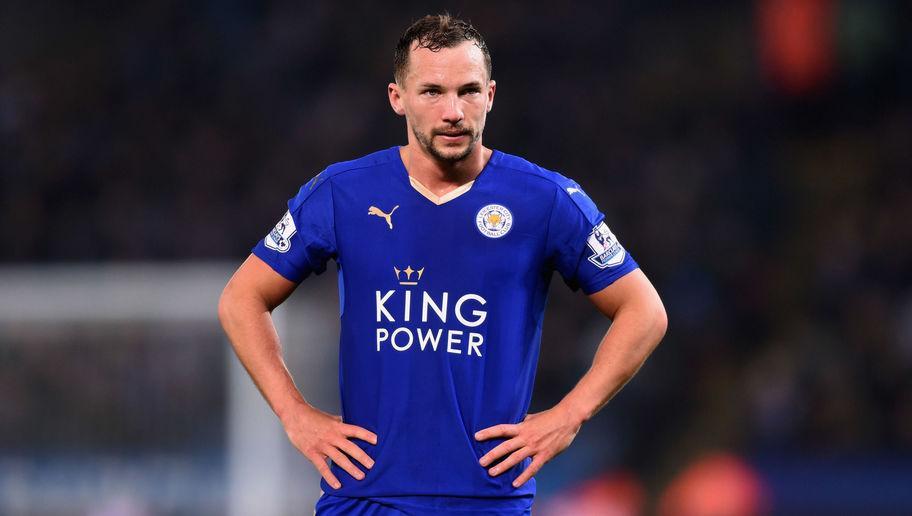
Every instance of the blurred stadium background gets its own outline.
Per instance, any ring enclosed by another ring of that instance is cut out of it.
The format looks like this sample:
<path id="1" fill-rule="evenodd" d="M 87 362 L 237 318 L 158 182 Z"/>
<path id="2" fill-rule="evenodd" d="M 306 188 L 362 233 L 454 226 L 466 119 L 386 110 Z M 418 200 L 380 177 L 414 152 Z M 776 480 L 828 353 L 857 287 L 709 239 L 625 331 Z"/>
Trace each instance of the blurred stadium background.
<path id="1" fill-rule="evenodd" d="M 541 472 L 535 514 L 567 515 L 901 514 L 912 514 L 912 8 L 901 0 L 810 0 L 585 2 L 319 3 L 283 1 L 5 2 L 0 3 L 0 340 L 0 513 L 14 515 L 309 514 L 318 491 L 316 473 L 292 447 L 232 355 L 215 320 L 215 301 L 229 274 L 275 222 L 297 187 L 328 164 L 405 141 L 404 126 L 385 101 L 393 47 L 401 31 L 417 16 L 445 8 L 476 23 L 492 50 L 498 93 L 484 142 L 577 178 L 606 213 L 613 228 L 657 285 L 670 315 L 670 333 L 636 379 L 580 433 L 574 445 Z M 307 281 L 277 315 L 292 369 L 306 397 L 326 410 L 336 410 L 337 296 L 332 272 Z M 549 306 L 532 410 L 555 404 L 585 370 L 607 322 L 556 278 Z"/>

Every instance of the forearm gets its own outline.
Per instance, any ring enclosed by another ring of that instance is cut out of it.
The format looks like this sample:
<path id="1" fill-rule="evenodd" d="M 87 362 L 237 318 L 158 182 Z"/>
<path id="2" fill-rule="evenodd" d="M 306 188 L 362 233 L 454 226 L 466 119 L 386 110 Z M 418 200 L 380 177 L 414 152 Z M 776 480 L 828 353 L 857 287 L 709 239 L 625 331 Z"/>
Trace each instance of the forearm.
<path id="1" fill-rule="evenodd" d="M 621 308 L 615 315 L 612 325 L 601 341 L 590 368 L 577 384 L 558 405 L 567 411 L 570 417 L 580 424 L 592 417 L 613 398 L 636 373 L 664 335 L 667 324 L 665 313 L 660 302 L 649 300 Z"/>
<path id="2" fill-rule="evenodd" d="M 270 406 L 280 419 L 294 408 L 307 403 L 296 387 L 283 359 L 280 341 L 268 307 L 254 297 L 245 297 L 235 293 L 228 288 L 219 303 L 219 319 L 240 361 Z"/>

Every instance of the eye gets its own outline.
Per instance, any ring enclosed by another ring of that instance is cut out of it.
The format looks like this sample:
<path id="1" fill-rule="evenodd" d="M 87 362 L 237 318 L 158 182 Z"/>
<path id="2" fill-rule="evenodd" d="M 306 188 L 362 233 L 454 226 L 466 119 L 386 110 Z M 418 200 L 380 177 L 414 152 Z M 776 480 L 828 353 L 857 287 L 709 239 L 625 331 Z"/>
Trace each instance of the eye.
<path id="1" fill-rule="evenodd" d="M 422 92 L 422 94 L 427 96 L 434 97 L 438 96 L 440 93 L 440 91 L 436 89 L 427 89 Z"/>
<path id="2" fill-rule="evenodd" d="M 473 87 L 469 88 L 463 89 L 461 93 L 464 95 L 476 95 L 481 93 L 480 88 L 476 87 Z"/>

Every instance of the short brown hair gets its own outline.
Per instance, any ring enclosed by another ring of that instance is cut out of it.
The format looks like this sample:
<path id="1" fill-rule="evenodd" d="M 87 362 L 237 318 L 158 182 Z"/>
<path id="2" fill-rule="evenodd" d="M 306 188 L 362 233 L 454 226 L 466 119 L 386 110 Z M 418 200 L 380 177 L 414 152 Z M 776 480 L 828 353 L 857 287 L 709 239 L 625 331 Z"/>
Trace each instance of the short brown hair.
<path id="1" fill-rule="evenodd" d="M 435 15 L 427 15 L 413 23 L 404 33 L 397 44 L 394 55 L 394 78 L 397 83 L 402 85 L 408 68 L 410 50 L 413 43 L 417 41 L 418 48 L 426 48 L 435 53 L 442 48 L 452 48 L 466 41 L 472 41 L 481 51 L 484 57 L 487 74 L 490 80 L 492 71 L 492 60 L 487 46 L 481 34 L 468 22 L 451 16 L 447 13 Z"/>

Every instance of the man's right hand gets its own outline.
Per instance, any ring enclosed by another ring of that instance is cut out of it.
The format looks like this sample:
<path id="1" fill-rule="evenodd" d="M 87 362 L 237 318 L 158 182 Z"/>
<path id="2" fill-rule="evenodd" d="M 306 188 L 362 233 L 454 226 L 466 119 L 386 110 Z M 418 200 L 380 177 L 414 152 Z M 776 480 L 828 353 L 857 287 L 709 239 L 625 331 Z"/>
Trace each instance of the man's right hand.
<path id="1" fill-rule="evenodd" d="M 301 404 L 281 420 L 290 441 L 315 467 L 329 485 L 338 490 L 342 485 L 332 472 L 326 460 L 328 458 L 356 479 L 361 480 L 365 475 L 349 458 L 353 458 L 369 469 L 373 467 L 374 461 L 359 447 L 348 438 L 356 438 L 374 445 L 377 445 L 377 436 L 364 428 L 343 423 L 341 416 L 332 415 L 306 404 Z"/>

